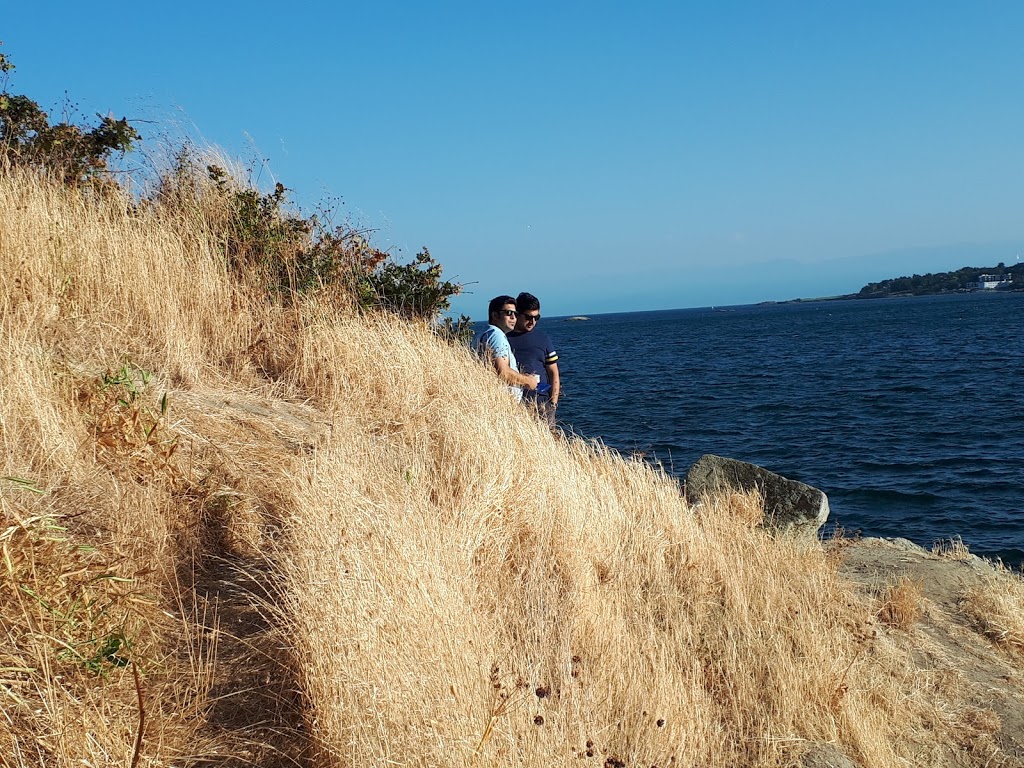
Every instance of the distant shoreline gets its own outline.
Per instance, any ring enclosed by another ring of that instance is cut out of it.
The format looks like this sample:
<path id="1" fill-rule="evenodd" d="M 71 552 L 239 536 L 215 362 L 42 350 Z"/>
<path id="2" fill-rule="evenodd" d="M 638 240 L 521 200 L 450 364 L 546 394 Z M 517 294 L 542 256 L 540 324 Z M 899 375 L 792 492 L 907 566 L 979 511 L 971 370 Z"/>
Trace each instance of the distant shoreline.
<path id="1" fill-rule="evenodd" d="M 755 303 L 755 306 L 782 305 L 800 303 L 857 300 L 872 300 L 892 298 L 921 298 L 931 296 L 968 294 L 988 294 L 1019 293 L 1024 292 L 1024 287 L 1014 287 L 1016 288 L 994 290 L 990 289 L 964 289 L 921 293 L 905 292 L 875 293 L 864 295 L 858 293 L 806 298 L 797 298 L 785 300 L 769 300 Z"/>

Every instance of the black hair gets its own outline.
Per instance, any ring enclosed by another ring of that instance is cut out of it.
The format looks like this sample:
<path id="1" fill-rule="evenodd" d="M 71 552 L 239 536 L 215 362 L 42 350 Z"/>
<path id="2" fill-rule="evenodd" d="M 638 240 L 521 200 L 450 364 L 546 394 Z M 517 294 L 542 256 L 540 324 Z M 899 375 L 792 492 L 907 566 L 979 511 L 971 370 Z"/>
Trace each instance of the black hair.
<path id="1" fill-rule="evenodd" d="M 515 300 L 518 312 L 522 313 L 529 311 L 540 310 L 540 302 L 535 296 L 527 292 L 521 292 Z"/>
<path id="2" fill-rule="evenodd" d="M 494 298 L 489 302 L 488 315 L 488 321 L 494 313 L 501 311 L 506 304 L 515 304 L 516 300 L 511 296 L 505 295 L 501 295 Z"/>

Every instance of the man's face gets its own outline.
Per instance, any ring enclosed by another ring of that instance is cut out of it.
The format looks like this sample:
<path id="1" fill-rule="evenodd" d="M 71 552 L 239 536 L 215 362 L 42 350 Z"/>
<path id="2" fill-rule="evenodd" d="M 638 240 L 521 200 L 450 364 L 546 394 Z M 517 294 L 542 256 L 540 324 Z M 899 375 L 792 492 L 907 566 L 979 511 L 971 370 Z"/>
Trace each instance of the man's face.
<path id="1" fill-rule="evenodd" d="M 533 331 L 540 317 L 540 309 L 534 309 L 520 312 L 516 320 L 515 330 L 519 332 Z"/>
<path id="2" fill-rule="evenodd" d="M 507 334 L 515 328 L 517 316 L 516 308 L 514 303 L 508 303 L 500 310 L 494 314 L 492 322 Z"/>

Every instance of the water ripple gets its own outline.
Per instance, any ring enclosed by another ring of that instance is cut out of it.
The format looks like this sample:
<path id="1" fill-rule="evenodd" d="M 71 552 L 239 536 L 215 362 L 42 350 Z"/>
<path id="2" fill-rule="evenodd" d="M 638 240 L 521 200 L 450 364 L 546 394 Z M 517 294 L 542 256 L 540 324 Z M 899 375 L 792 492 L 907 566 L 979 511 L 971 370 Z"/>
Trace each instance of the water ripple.
<path id="1" fill-rule="evenodd" d="M 929 298 L 735 307 L 729 312 L 689 310 L 592 316 L 591 323 L 551 323 L 547 329 L 559 347 L 563 387 L 560 415 L 578 433 L 598 438 L 623 451 L 640 451 L 679 474 L 703 453 L 716 453 L 754 462 L 821 488 L 829 494 L 834 519 L 871 535 L 903 535 L 925 545 L 944 537 L 960 534 L 973 550 L 1019 563 L 1024 546 L 1024 437 L 1024 412 L 1015 399 L 1024 379 L 1023 294 L 976 294 Z"/>

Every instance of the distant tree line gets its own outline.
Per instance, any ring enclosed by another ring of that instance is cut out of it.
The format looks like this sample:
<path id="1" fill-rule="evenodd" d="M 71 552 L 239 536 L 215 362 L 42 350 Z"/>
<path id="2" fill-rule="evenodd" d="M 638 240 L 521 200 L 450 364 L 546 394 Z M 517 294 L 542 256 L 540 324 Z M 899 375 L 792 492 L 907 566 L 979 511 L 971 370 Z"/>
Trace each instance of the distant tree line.
<path id="1" fill-rule="evenodd" d="M 859 298 L 871 298 L 898 295 L 926 295 L 970 290 L 972 285 L 978 282 L 981 275 L 1012 276 L 1011 290 L 1024 290 L 1024 264 L 1019 263 L 1009 267 L 1001 262 L 993 267 L 963 267 L 955 271 L 921 275 L 904 276 L 867 284 L 855 295 Z"/>

